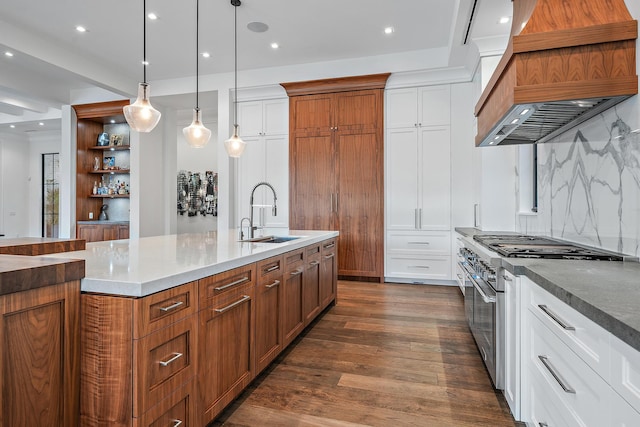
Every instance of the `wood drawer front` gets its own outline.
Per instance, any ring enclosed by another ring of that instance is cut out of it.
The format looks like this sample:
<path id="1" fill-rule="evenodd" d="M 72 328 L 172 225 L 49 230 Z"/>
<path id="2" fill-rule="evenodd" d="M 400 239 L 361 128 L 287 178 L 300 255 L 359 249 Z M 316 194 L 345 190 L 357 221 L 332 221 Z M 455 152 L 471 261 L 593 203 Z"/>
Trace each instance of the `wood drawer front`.
<path id="1" fill-rule="evenodd" d="M 284 256 L 277 256 L 261 261 L 257 262 L 257 273 L 258 277 L 257 282 L 259 286 L 271 281 L 271 278 L 274 276 L 282 275 L 284 271 Z"/>
<path id="2" fill-rule="evenodd" d="M 244 289 L 246 285 L 254 286 L 256 278 L 256 264 L 252 263 L 232 270 L 204 278 L 199 280 L 199 294 L 200 304 L 199 309 L 203 309 L 212 305 L 216 305 L 223 301 L 236 297 L 244 292 L 240 288 Z"/>
<path id="3" fill-rule="evenodd" d="M 332 239 L 324 241 L 321 244 L 323 257 L 331 254 L 335 254 L 337 251 L 336 245 L 337 243 L 336 239 Z"/>
<path id="4" fill-rule="evenodd" d="M 170 326 L 134 342 L 134 365 L 137 369 L 137 376 L 134 380 L 136 384 L 134 388 L 134 417 L 138 417 L 158 401 L 195 375 L 195 356 L 197 328 L 197 315 L 193 315 Z"/>
<path id="5" fill-rule="evenodd" d="M 305 258 L 315 257 L 319 257 L 321 253 L 322 248 L 323 247 L 319 244 L 311 246 L 305 248 Z"/>
<path id="6" fill-rule="evenodd" d="M 535 316 L 530 316 L 530 352 L 528 361 L 530 378 L 541 380 L 544 388 L 541 393 L 546 394 L 561 407 L 561 412 L 571 419 L 559 425 L 584 425 L 605 426 L 609 422 L 608 409 L 612 391 L 609 385 L 565 344 L 561 341 L 559 337 L 546 326 Z M 573 391 L 564 391 L 563 386 Z"/>
<path id="7" fill-rule="evenodd" d="M 640 412 L 640 353 L 636 350 L 613 335 L 611 338 L 611 364 L 612 370 L 610 383 L 614 390 L 624 398 L 636 411 Z"/>
<path id="8" fill-rule="evenodd" d="M 450 255 L 450 249 L 451 245 L 450 240 L 450 233 L 446 232 L 421 233 L 419 232 L 394 232 L 387 235 L 387 247 L 388 251 L 397 251 L 427 254 Z"/>
<path id="9" fill-rule="evenodd" d="M 173 393 L 155 406 L 148 410 L 142 417 L 134 419 L 134 427 L 170 427 L 177 426 L 181 427 L 198 426 L 196 408 L 195 380 L 191 380 L 185 385 Z"/>
<path id="10" fill-rule="evenodd" d="M 386 276 L 390 277 L 403 278 L 449 280 L 451 276 L 451 256 L 422 256 L 398 254 L 388 255 Z"/>
<path id="11" fill-rule="evenodd" d="M 196 313 L 197 311 L 197 281 L 189 283 L 138 299 L 134 300 L 134 339 L 140 338 L 169 325 L 181 319 Z"/>
<path id="12" fill-rule="evenodd" d="M 610 334 L 599 326 L 525 277 L 522 278 L 529 283 L 528 309 L 561 339 L 570 348 L 606 381 L 610 380 Z"/>
<path id="13" fill-rule="evenodd" d="M 292 251 L 284 254 L 285 269 L 286 273 L 294 270 L 304 263 L 304 252 L 305 254 L 304 248 L 298 250 Z"/>

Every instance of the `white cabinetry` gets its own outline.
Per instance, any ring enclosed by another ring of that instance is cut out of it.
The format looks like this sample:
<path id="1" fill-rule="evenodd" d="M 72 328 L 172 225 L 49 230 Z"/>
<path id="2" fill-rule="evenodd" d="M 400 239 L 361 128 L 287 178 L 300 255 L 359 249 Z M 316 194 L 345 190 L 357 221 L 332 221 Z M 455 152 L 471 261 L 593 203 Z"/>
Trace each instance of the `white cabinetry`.
<path id="1" fill-rule="evenodd" d="M 256 184 L 265 181 L 273 186 L 277 194 L 277 215 L 273 217 L 271 208 L 264 207 L 273 203 L 273 196 L 270 190 L 264 186 L 257 189 L 254 196 L 254 204 L 261 207 L 256 207 L 254 211 L 254 226 L 277 228 L 288 228 L 289 189 L 288 178 L 288 99 L 276 99 L 274 100 L 252 101 L 238 103 L 238 120 L 240 124 L 240 135 L 247 145 L 243 154 L 238 160 L 237 169 L 237 192 L 236 197 L 237 215 L 236 222 L 242 217 L 250 217 L 249 203 L 251 191 Z"/>
<path id="2" fill-rule="evenodd" d="M 397 232 L 410 233 L 421 236 L 423 232 L 447 232 L 450 240 L 451 219 L 451 194 L 450 91 L 449 85 L 428 87 L 395 89 L 386 91 L 386 139 L 385 143 L 386 183 L 386 248 L 385 277 L 451 280 L 451 244 L 446 243 L 446 251 L 420 250 L 409 251 L 395 243 L 402 242 L 397 237 Z M 428 256 L 430 265 L 416 264 L 413 260 L 424 260 Z M 445 261 L 450 264 L 447 268 L 440 265 Z"/>
<path id="3" fill-rule="evenodd" d="M 639 353 L 590 320 L 525 277 L 521 277 L 523 342 L 522 347 L 522 411 L 524 420 L 540 425 L 582 426 L 586 425 L 629 426 L 640 425 L 640 402 L 637 397 Z"/>
<path id="4" fill-rule="evenodd" d="M 520 300 L 520 290 L 519 277 L 513 275 L 506 270 L 502 270 L 503 277 L 497 279 L 504 281 L 505 297 L 505 345 L 504 374 L 504 388 L 503 393 L 513 415 L 516 420 L 520 420 L 521 416 L 520 411 L 520 399 L 521 395 L 520 384 L 521 369 L 520 352 L 521 347 L 520 336 L 521 319 Z"/>

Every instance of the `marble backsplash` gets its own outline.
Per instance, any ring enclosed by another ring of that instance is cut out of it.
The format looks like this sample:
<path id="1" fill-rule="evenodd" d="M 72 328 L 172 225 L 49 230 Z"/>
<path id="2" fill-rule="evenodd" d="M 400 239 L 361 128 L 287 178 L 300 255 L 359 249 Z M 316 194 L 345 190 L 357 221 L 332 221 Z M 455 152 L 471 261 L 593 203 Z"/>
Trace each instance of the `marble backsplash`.
<path id="1" fill-rule="evenodd" d="M 520 217 L 518 221 L 519 231 L 542 234 L 596 247 L 636 256 L 640 256 L 640 138 L 638 100 L 636 96 L 610 109 L 547 143 L 538 145 L 538 214 L 533 217 Z"/>

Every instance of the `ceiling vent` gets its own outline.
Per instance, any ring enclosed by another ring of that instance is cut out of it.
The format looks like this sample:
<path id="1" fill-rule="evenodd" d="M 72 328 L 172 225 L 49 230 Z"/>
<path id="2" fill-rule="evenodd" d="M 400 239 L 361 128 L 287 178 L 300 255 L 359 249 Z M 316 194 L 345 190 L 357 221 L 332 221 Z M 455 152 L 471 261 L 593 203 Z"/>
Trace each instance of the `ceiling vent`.
<path id="1" fill-rule="evenodd" d="M 475 114 L 478 119 L 477 146 L 537 143 L 545 142 L 639 92 L 636 72 L 636 52 L 637 22 L 631 18 L 623 0 L 584 0 L 577 3 L 565 0 L 516 0 L 514 6 L 511 34 L 506 51 L 476 105 Z"/>

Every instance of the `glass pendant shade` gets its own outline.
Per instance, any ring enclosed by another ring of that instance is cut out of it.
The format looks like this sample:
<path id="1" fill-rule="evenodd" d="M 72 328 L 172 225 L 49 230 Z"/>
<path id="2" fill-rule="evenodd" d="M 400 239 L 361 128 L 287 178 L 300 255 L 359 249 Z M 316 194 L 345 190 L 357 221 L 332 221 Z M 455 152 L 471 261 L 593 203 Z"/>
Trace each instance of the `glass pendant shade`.
<path id="1" fill-rule="evenodd" d="M 211 130 L 207 129 L 202 123 L 201 118 L 201 111 L 197 108 L 194 109 L 193 119 L 192 123 L 187 127 L 183 128 L 183 134 L 187 142 L 191 147 L 196 148 L 200 148 L 205 146 L 208 142 L 211 136 Z"/>
<path id="2" fill-rule="evenodd" d="M 137 100 L 133 104 L 123 107 L 124 114 L 127 122 L 132 129 L 139 132 L 149 132 L 153 130 L 159 121 L 162 114 L 152 106 L 148 98 L 149 94 L 149 84 L 145 83 L 139 83 Z"/>
<path id="3" fill-rule="evenodd" d="M 224 142 L 225 148 L 229 156 L 229 157 L 233 157 L 237 158 L 241 156 L 244 151 L 246 144 L 238 135 L 238 126 L 236 123 L 234 126 L 234 133 L 229 139 Z"/>

